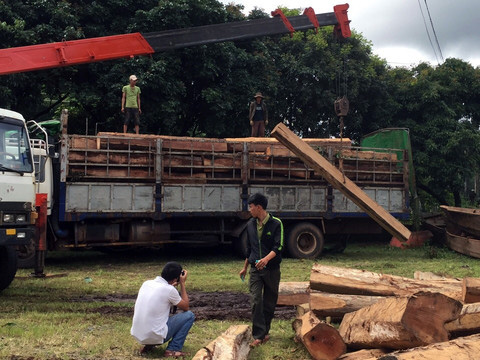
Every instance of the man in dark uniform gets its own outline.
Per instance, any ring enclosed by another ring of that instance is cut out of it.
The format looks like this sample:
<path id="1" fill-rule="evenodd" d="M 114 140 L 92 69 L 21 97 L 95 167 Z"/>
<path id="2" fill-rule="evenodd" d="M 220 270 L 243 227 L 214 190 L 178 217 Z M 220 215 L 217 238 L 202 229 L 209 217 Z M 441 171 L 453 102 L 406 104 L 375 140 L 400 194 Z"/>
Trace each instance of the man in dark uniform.
<path id="1" fill-rule="evenodd" d="M 251 133 L 251 137 L 261 137 L 265 136 L 265 126 L 268 125 L 268 114 L 267 107 L 263 98 L 262 93 L 258 92 L 254 95 L 255 101 L 250 102 L 249 113 L 249 119 L 252 129 Z"/>
<path id="2" fill-rule="evenodd" d="M 283 247 L 283 225 L 280 219 L 273 216 L 266 211 L 268 200 L 263 194 L 257 193 L 250 196 L 248 200 L 249 208 L 252 218 L 248 221 L 246 229 L 248 239 L 246 257 L 243 269 L 239 273 L 240 277 L 244 279 L 249 263 L 251 266 L 249 284 L 251 298 L 252 314 L 252 323 L 253 321 L 252 333 L 254 340 L 250 345 L 253 347 L 263 344 L 268 341 L 270 337 L 269 333 L 278 297 L 278 292 L 280 280 L 280 264 L 282 259 L 281 254 Z"/>

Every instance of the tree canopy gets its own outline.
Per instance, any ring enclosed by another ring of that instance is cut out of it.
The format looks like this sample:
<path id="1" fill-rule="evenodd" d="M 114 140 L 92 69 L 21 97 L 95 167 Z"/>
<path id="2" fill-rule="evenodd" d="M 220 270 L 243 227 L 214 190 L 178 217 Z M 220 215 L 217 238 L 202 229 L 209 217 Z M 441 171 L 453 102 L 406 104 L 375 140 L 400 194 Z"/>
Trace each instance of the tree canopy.
<path id="1" fill-rule="evenodd" d="M 22 112 L 26 118 L 41 120 L 57 117 L 63 107 L 70 110 L 69 132 L 120 131 L 124 119 L 120 111 L 121 89 L 131 73 L 137 75 L 142 92 L 141 132 L 181 136 L 240 137 L 249 135 L 248 106 L 255 92 L 260 91 L 265 95 L 270 115 L 269 130 L 282 121 L 298 134 L 305 137 L 339 137 L 339 120 L 335 114 L 333 104 L 336 98 L 346 95 L 350 103 L 350 112 L 345 118 L 343 135 L 358 142 L 363 135 L 385 127 L 409 127 L 418 185 L 437 202 L 461 204 L 462 198 L 479 168 L 479 156 L 475 150 L 480 140 L 480 70 L 459 59 L 448 59 L 438 67 L 423 63 L 411 68 L 391 68 L 384 60 L 373 54 L 371 42 L 354 31 L 351 38 L 341 40 L 334 37 L 332 27 L 322 27 L 316 32 L 312 30 L 279 36 L 261 37 L 250 40 L 204 45 L 157 53 L 149 57 L 139 57 L 3 76 L 0 86 L 0 106 Z M 27 0 L 0 1 L 0 43 L 3 48 L 137 32 L 149 32 L 267 17 L 267 13 L 255 8 L 247 17 L 241 13 L 242 6 L 231 4 L 226 6 L 216 0 L 147 0 L 139 2 L 130 0 L 89 1 L 83 0 L 55 1 Z M 299 9 L 283 9 L 287 15 L 298 15 Z"/>

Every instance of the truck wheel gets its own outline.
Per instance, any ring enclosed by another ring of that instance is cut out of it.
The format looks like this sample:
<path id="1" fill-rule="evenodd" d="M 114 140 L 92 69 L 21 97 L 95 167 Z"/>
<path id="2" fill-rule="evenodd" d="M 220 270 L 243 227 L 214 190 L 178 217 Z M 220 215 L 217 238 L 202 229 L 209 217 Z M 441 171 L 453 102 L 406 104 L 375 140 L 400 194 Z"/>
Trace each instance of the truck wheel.
<path id="1" fill-rule="evenodd" d="M 246 259 L 247 243 L 248 239 L 246 230 L 241 233 L 240 237 L 234 240 L 233 245 L 234 251 L 237 256 L 243 258 L 241 259 Z"/>
<path id="2" fill-rule="evenodd" d="M 33 236 L 30 242 L 30 243 L 31 244 L 18 246 L 18 268 L 33 268 L 35 265 L 35 240 Z"/>
<path id="3" fill-rule="evenodd" d="M 298 258 L 316 258 L 321 254 L 324 244 L 324 236 L 317 226 L 309 222 L 297 223 L 289 232 L 286 246 L 291 257 Z"/>
<path id="4" fill-rule="evenodd" d="M 17 270 L 17 254 L 15 248 L 11 246 L 5 247 L 0 247 L 0 291 L 1 291 L 10 285 L 14 278 Z"/>

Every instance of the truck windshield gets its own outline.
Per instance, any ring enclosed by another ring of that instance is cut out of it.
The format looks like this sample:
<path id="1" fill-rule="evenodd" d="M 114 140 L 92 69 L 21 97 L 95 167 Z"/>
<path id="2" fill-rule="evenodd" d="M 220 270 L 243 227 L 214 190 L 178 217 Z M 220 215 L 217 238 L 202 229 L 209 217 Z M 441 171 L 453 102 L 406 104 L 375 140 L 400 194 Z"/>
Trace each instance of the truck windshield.
<path id="1" fill-rule="evenodd" d="M 33 168 L 30 145 L 27 133 L 23 122 L 15 119 L 5 118 L 0 118 L 0 171 L 9 171 L 21 173 L 32 172 Z"/>

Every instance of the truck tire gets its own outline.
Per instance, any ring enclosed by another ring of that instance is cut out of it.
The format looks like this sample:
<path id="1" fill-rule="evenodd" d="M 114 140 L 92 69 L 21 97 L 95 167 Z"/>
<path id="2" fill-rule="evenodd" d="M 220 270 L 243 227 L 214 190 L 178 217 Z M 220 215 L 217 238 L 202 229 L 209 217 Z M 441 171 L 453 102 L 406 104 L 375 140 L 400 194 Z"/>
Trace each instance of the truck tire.
<path id="1" fill-rule="evenodd" d="M 35 247 L 35 239 L 33 236 L 29 244 L 27 245 L 23 245 L 19 246 L 18 251 L 18 268 L 34 268 L 35 264 L 35 256 L 36 252 Z"/>
<path id="2" fill-rule="evenodd" d="M 324 236 L 318 227 L 311 223 L 307 222 L 303 222 L 295 225 L 293 227 L 288 233 L 286 246 L 291 257 L 302 259 L 310 259 L 318 257 L 322 252 L 324 245 Z"/>
<path id="3" fill-rule="evenodd" d="M 15 276 L 17 269 L 17 254 L 15 248 L 11 246 L 4 247 L 0 247 L 0 291 L 8 287 L 13 280 Z"/>
<path id="4" fill-rule="evenodd" d="M 248 239 L 246 230 L 241 233 L 240 237 L 234 240 L 233 242 L 233 246 L 235 255 L 243 259 L 245 259 L 246 258 L 247 244 Z"/>

